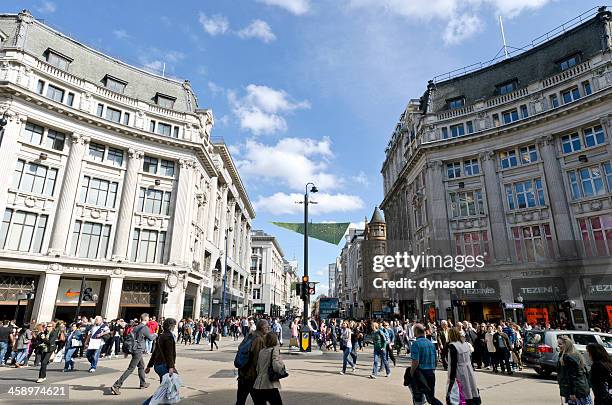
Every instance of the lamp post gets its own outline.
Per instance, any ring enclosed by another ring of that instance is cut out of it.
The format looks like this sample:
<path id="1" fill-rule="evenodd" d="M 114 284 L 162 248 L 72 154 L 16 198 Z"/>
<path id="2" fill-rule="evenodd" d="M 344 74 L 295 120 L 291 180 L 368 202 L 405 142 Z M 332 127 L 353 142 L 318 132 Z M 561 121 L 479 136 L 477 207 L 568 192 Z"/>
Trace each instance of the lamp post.
<path id="1" fill-rule="evenodd" d="M 230 227 L 226 228 L 225 235 L 225 251 L 223 281 L 222 293 L 221 316 L 222 321 L 226 320 L 225 319 L 226 301 L 226 288 L 227 278 L 228 256 L 228 238 L 229 232 L 233 231 L 233 229 L 230 225 Z"/>
<path id="2" fill-rule="evenodd" d="M 309 196 L 309 192 L 314 193 L 318 192 L 318 190 L 314 183 L 310 182 L 305 185 L 305 191 L 303 205 L 304 203 L 304 279 L 307 280 L 308 274 L 308 214 Z M 303 322 L 300 339 L 300 349 L 303 351 L 310 351 L 310 335 L 308 331 L 308 320 L 309 296 L 304 293 L 304 303 Z M 301 344 L 304 338 L 304 333 L 308 333 L 308 339 L 307 349 L 305 349 L 303 344 Z M 307 285 L 303 285 L 304 288 L 307 288 Z"/>

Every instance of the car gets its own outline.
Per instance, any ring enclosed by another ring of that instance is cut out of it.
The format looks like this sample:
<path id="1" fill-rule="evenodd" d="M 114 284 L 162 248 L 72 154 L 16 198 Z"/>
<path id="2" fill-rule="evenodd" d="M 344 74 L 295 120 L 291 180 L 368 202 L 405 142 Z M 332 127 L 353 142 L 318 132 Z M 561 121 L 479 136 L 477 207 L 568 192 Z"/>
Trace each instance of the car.
<path id="1" fill-rule="evenodd" d="M 533 329 L 524 331 L 523 340 L 523 348 L 521 357 L 524 367 L 533 368 L 540 376 L 548 376 L 556 372 L 559 353 L 559 349 L 557 343 L 557 338 L 564 335 L 570 337 L 573 341 L 577 350 L 579 351 L 585 360 L 586 365 L 590 370 L 590 360 L 585 346 L 590 343 L 595 343 L 602 344 L 612 359 L 612 334 L 606 333 L 588 331 L 568 330 L 537 330 Z"/>

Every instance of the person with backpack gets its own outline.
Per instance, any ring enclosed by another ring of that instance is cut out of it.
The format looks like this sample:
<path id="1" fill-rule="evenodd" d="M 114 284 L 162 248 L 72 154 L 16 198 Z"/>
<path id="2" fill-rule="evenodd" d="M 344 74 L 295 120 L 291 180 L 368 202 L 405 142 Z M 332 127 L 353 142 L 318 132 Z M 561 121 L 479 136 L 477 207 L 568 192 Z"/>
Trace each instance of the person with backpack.
<path id="1" fill-rule="evenodd" d="M 127 369 L 111 387 L 111 393 L 115 395 L 120 395 L 120 389 L 124 382 L 132 373 L 137 366 L 138 374 L 140 381 L 140 389 L 149 387 L 150 384 L 146 382 L 145 369 L 143 358 L 143 353 L 146 348 L 146 340 L 154 340 L 157 336 L 151 333 L 147 325 L 150 316 L 146 313 L 143 313 L 140 318 L 140 322 L 130 333 L 126 338 L 124 342 L 124 352 L 127 357 L 129 353 L 132 357 Z"/>
<path id="2" fill-rule="evenodd" d="M 240 344 L 234 360 L 234 365 L 238 370 L 238 381 L 236 405 L 245 405 L 247 398 L 250 394 L 253 401 L 257 395 L 253 395 L 253 389 L 257 375 L 257 366 L 259 353 L 265 346 L 265 336 L 268 332 L 268 321 L 261 319 L 257 322 L 255 331 L 251 332 Z"/>
<path id="3" fill-rule="evenodd" d="M 89 372 L 92 373 L 96 371 L 98 361 L 103 343 L 103 335 L 110 335 L 110 330 L 107 325 L 103 322 L 103 318 L 100 316 L 96 316 L 93 325 L 89 331 L 86 339 L 85 346 L 87 346 L 86 356 L 90 364 Z"/>
<path id="4" fill-rule="evenodd" d="M 380 328 L 378 322 L 372 322 L 372 328 L 373 332 L 372 335 L 372 339 L 374 347 L 374 352 L 373 369 L 370 378 L 373 379 L 377 378 L 378 372 L 378 362 L 380 358 L 380 360 L 385 369 L 387 378 L 391 375 L 391 370 L 390 370 L 386 354 L 387 338 L 385 334 Z"/>

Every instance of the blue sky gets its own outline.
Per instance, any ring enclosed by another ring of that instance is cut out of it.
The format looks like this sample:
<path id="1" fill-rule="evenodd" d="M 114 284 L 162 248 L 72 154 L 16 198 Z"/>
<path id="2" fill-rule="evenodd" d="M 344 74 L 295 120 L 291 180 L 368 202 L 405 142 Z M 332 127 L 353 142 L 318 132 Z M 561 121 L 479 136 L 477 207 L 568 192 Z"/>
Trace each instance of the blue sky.
<path id="1" fill-rule="evenodd" d="M 293 203 L 302 198 L 305 182 L 315 181 L 321 192 L 312 199 L 320 203 L 312 207 L 312 221 L 362 222 L 382 199 L 381 170 L 385 148 L 398 117 L 410 99 L 419 97 L 433 76 L 480 61 L 490 60 L 502 48 L 497 16 L 502 14 L 508 45 L 519 47 L 598 4 L 590 1 L 531 0 L 335 0 L 133 1 L 3 1 L 3 12 L 16 12 L 26 7 L 39 19 L 87 44 L 134 65 L 159 72 L 165 66 L 165 75 L 189 79 L 198 96 L 200 108 L 212 108 L 216 121 L 213 136 L 222 136 L 230 146 L 258 215 L 253 225 L 278 237 L 288 259 L 298 259 L 302 263 L 302 236 L 270 225 L 270 221 L 301 222 L 303 206 Z M 341 248 L 311 239 L 310 275 L 327 290 L 327 264 L 334 261 Z"/>

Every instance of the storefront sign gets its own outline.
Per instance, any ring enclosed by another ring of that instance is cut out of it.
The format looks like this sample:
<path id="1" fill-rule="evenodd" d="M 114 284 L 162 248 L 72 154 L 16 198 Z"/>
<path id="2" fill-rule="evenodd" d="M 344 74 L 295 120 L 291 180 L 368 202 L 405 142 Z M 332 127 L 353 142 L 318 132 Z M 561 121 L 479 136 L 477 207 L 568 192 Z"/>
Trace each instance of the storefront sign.
<path id="1" fill-rule="evenodd" d="M 612 296 L 612 276 L 606 276 L 587 277 L 583 277 L 582 280 L 584 295 L 585 300 L 599 301 L 601 300 L 605 301 L 609 301 Z"/>
<path id="2" fill-rule="evenodd" d="M 500 299 L 499 289 L 499 285 L 498 281 L 494 280 L 478 280 L 476 284 L 475 288 L 468 288 L 456 289 L 455 294 L 456 292 L 457 299 L 464 300 L 479 301 L 487 300 L 496 301 Z"/>
<path id="3" fill-rule="evenodd" d="M 555 278 L 545 278 L 519 279 L 511 280 L 515 297 L 519 295 L 523 297 L 525 301 L 559 301 L 567 299 L 567 292 L 563 278 L 553 277 Z"/>
<path id="4" fill-rule="evenodd" d="M 550 275 L 550 271 L 548 270 L 533 270 L 529 271 L 525 271 L 521 272 L 521 275 L 524 277 L 530 277 L 539 276 Z"/>
<path id="5" fill-rule="evenodd" d="M 525 316 L 527 321 L 530 325 L 541 324 L 545 324 L 549 323 L 548 310 L 547 308 L 525 308 Z"/>
<path id="6" fill-rule="evenodd" d="M 504 307 L 507 309 L 523 309 L 524 307 L 525 306 L 521 303 L 504 303 Z"/>
<path id="7" fill-rule="evenodd" d="M 56 305 L 78 304 L 80 293 L 81 283 L 81 279 L 65 279 L 61 278 L 56 300 Z M 84 291 L 89 293 L 91 296 L 96 295 L 99 297 L 101 296 L 101 288 L 102 282 L 99 280 L 86 280 L 84 285 L 85 287 Z"/>

